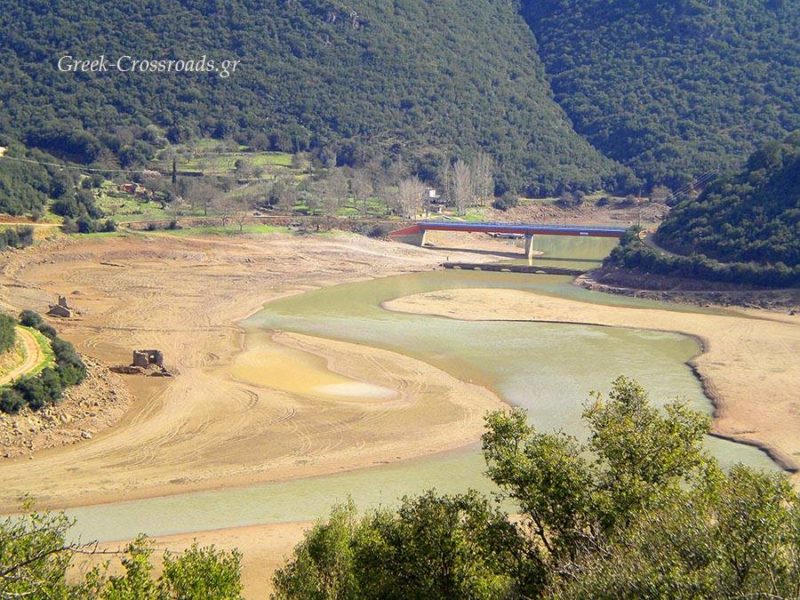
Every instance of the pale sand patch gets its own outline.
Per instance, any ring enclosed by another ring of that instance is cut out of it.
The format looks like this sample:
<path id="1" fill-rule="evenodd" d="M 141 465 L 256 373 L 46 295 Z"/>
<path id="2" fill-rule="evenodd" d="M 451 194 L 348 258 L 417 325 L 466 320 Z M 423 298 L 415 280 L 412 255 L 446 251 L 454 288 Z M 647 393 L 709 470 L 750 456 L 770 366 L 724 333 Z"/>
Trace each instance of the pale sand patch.
<path id="1" fill-rule="evenodd" d="M 656 309 L 604 306 L 516 290 L 461 289 L 414 295 L 385 303 L 385 308 L 401 312 L 436 315 L 465 320 L 523 320 L 590 324 L 677 332 L 696 337 L 702 342 L 703 350 L 692 362 L 715 406 L 713 433 L 764 448 L 784 468 L 796 472 L 800 466 L 800 329 L 800 317 L 758 310 L 739 311 L 730 309 L 723 315 L 671 311 Z"/>
<path id="2" fill-rule="evenodd" d="M 226 550 L 238 549 L 242 554 L 242 571 L 243 595 L 246 600 L 261 600 L 268 597 L 269 593 L 273 591 L 272 576 L 277 569 L 283 566 L 290 557 L 294 548 L 302 539 L 304 532 L 312 526 L 311 522 L 290 523 L 250 526 L 159 537 L 153 538 L 155 551 L 151 561 L 155 567 L 153 573 L 156 578 L 161 573 L 161 558 L 165 550 L 180 552 L 189 547 L 195 541 L 201 546 L 214 545 L 217 549 Z M 108 574 L 117 575 L 125 572 L 117 557 L 106 555 L 98 555 L 87 559 L 77 559 L 70 569 L 69 578 L 74 581 L 80 579 L 93 566 L 109 562 Z M 115 552 L 123 550 L 128 541 L 104 543 L 98 548 L 103 551 Z"/>

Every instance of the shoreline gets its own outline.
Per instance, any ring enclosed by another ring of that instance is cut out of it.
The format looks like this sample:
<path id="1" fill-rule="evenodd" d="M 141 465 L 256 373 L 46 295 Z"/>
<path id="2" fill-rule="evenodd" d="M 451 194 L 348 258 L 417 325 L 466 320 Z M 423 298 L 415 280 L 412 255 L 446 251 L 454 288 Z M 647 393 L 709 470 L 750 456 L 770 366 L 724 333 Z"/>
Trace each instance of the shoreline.
<path id="1" fill-rule="evenodd" d="M 785 448 L 781 448 L 775 440 L 752 437 L 759 432 L 751 426 L 742 431 L 728 431 L 732 426 L 727 421 L 742 417 L 735 414 L 737 407 L 720 390 L 713 376 L 707 372 L 703 363 L 707 362 L 713 344 L 709 337 L 687 328 L 681 324 L 677 315 L 691 315 L 696 318 L 696 314 L 675 312 L 669 316 L 675 320 L 675 325 L 670 327 L 659 327 L 642 323 L 632 324 L 611 323 L 598 319 L 574 318 L 564 314 L 564 318 L 538 318 L 528 313 L 529 318 L 514 318 L 508 305 L 498 306 L 497 296 L 490 302 L 477 303 L 474 297 L 467 299 L 474 290 L 448 290 L 454 296 L 446 301 L 432 295 L 419 294 L 393 300 L 383 304 L 385 309 L 416 314 L 427 314 L 453 319 L 481 321 L 540 322 L 577 324 L 647 330 L 681 334 L 697 341 L 700 351 L 685 364 L 693 371 L 712 407 L 713 420 L 710 435 L 736 443 L 754 447 L 763 452 L 785 472 L 794 475 L 800 470 L 800 465 Z M 546 298 L 546 304 L 561 304 L 578 311 L 574 305 L 599 306 L 587 303 L 546 297 L 530 292 L 519 292 L 539 299 Z M 594 312 L 624 311 L 658 311 L 658 309 L 617 307 L 602 307 Z M 731 314 L 718 317 L 710 315 L 706 317 L 720 319 L 737 318 L 750 320 L 755 317 L 750 314 L 737 315 Z M 762 318 L 764 322 L 790 324 L 783 320 L 775 321 Z M 791 431 L 800 431 L 800 427 L 795 424 Z M 488 297 L 487 290 L 483 289 L 484 299 Z M 509 296 L 506 289 L 500 296 Z M 525 300 L 523 296 L 514 300 Z M 800 339 L 795 335 L 795 343 Z M 471 310 L 474 314 L 468 315 Z"/>

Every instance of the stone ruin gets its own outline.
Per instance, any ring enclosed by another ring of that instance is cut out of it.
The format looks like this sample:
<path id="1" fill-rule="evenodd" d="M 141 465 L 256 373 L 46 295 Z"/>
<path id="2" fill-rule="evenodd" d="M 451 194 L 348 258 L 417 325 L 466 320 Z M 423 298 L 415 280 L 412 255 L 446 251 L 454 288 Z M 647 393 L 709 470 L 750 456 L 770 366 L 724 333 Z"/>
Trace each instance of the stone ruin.
<path id="1" fill-rule="evenodd" d="M 133 350 L 133 358 L 132 365 L 136 367 L 148 368 L 153 365 L 163 369 L 164 367 L 163 353 L 158 350 Z"/>
<path id="2" fill-rule="evenodd" d="M 47 315 L 57 317 L 66 318 L 70 318 L 77 314 L 79 314 L 77 310 L 69 305 L 66 297 L 59 295 L 57 304 L 53 305 L 50 305 Z"/>
<path id="3" fill-rule="evenodd" d="M 133 350 L 132 360 L 132 364 L 123 366 L 116 366 L 111 368 L 112 371 L 123 374 L 142 374 L 152 376 L 172 377 L 172 373 L 165 368 L 163 354 L 160 350 L 154 349 Z"/>

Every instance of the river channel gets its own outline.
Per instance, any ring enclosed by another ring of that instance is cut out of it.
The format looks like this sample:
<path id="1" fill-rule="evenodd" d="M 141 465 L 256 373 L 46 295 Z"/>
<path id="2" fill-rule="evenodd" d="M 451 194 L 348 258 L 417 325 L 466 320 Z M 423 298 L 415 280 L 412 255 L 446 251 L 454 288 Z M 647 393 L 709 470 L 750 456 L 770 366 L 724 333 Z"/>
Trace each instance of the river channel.
<path id="1" fill-rule="evenodd" d="M 695 340 L 678 334 L 584 325 L 518 322 L 469 322 L 389 312 L 381 307 L 382 302 L 416 293 L 459 288 L 511 288 L 595 303 L 676 309 L 669 305 L 590 292 L 573 285 L 571 277 L 455 270 L 418 273 L 330 287 L 274 301 L 241 324 L 248 333 L 248 351 L 239 359 L 252 368 L 254 357 L 263 361 L 266 372 L 284 363 L 290 376 L 274 384 L 288 391 L 302 392 L 302 386 L 323 387 L 352 394 L 381 392 L 325 372 L 318 358 L 272 343 L 269 332 L 285 331 L 367 345 L 415 357 L 461 379 L 489 387 L 508 403 L 526 408 L 531 422 L 541 431 L 558 430 L 584 437 L 580 415 L 591 390 L 607 391 L 614 378 L 623 373 L 642 383 L 658 405 L 680 396 L 697 409 L 711 413 L 711 405 L 686 362 L 700 351 Z M 432 487 L 441 492 L 456 492 L 472 488 L 491 492 L 492 486 L 483 476 L 484 464 L 477 444 L 460 450 L 406 462 L 327 476 L 72 509 L 65 512 L 79 520 L 74 533 L 84 539 L 114 540 L 130 538 L 141 532 L 158 535 L 258 524 L 311 520 L 326 515 L 331 505 L 351 497 L 361 509 L 395 505 L 403 495 L 414 495 Z M 615 241 L 577 238 L 541 238 L 536 243 L 544 254 L 536 263 L 589 269 L 609 252 Z M 708 437 L 707 446 L 725 466 L 738 462 L 766 469 L 777 468 L 759 449 Z"/>

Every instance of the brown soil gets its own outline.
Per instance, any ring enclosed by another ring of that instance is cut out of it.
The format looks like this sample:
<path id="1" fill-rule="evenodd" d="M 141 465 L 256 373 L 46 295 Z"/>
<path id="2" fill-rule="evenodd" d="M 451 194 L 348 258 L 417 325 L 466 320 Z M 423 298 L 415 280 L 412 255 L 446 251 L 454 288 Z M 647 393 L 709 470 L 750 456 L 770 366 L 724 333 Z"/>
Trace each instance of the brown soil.
<path id="1" fill-rule="evenodd" d="M 67 389 L 60 404 L 47 407 L 35 413 L 26 408 L 18 415 L 12 416 L 0 412 L 0 442 L 4 458 L 32 457 L 34 451 L 74 444 L 92 438 L 94 434 L 115 424 L 130 407 L 132 398 L 122 380 L 98 361 L 85 356 L 87 368 L 87 377 L 81 384 Z"/>
<path id="2" fill-rule="evenodd" d="M 24 425 L 15 428 L 33 444 L 32 458 L 6 460 L 0 467 L 0 476 L 6 484 L 0 495 L 0 507 L 14 509 L 19 495 L 30 492 L 44 507 L 60 507 L 323 474 L 415 457 L 464 445 L 479 438 L 484 411 L 501 405 L 495 396 L 476 386 L 469 386 L 421 362 L 391 353 L 309 338 L 291 340 L 350 379 L 394 389 L 397 401 L 360 402 L 313 393 L 292 393 L 236 380 L 229 371 L 234 358 L 244 348 L 245 336 L 235 322 L 259 309 L 267 300 L 321 286 L 432 267 L 446 259 L 444 253 L 343 234 L 313 237 L 280 235 L 200 237 L 136 234 L 123 237 L 60 239 L 8 256 L 0 274 L 0 301 L 15 312 L 27 307 L 43 312 L 60 292 L 82 312 L 80 318 L 54 321 L 61 336 L 75 344 L 79 351 L 105 365 L 129 363 L 133 348 L 163 349 L 167 367 L 178 375 L 172 378 L 115 375 L 108 381 L 124 381 L 134 397 L 130 407 L 112 429 L 102 430 L 115 419 L 79 426 L 93 436 L 74 445 L 75 436 L 52 435 L 51 444 Z M 30 444 L 16 442 L 2 450 L 12 456 Z M 61 440 L 72 445 L 37 451 Z M 489 260 L 484 256 L 463 254 L 462 260 Z"/>

